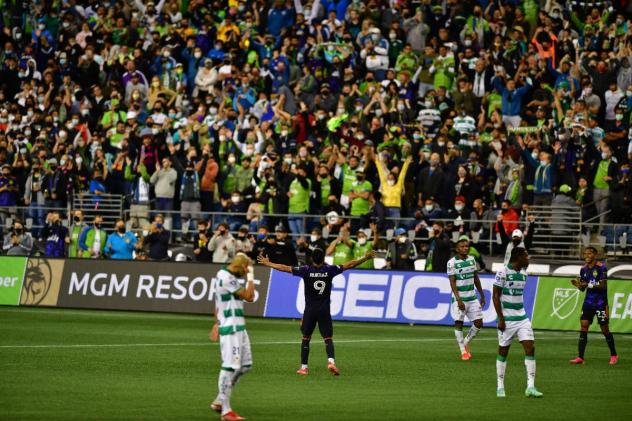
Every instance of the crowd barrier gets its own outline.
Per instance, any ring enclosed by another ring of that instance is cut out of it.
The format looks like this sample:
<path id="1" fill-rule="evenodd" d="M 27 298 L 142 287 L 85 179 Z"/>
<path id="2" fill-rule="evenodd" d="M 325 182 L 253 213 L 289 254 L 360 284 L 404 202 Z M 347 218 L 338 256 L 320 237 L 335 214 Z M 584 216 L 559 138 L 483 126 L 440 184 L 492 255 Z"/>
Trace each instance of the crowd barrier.
<path id="1" fill-rule="evenodd" d="M 0 305 L 126 310 L 208 314 L 213 313 L 214 276 L 222 266 L 218 264 L 176 264 L 165 262 L 121 261 L 96 261 L 80 259 L 54 259 L 35 257 L 4 257 L 0 258 Z M 334 279 L 331 298 L 331 312 L 334 320 L 419 324 L 453 325 L 450 285 L 446 275 L 437 273 L 358 270 L 349 270 Z M 535 329 L 574 330 L 578 328 L 584 295 L 570 284 L 570 277 L 529 276 L 524 293 L 525 307 Z M 245 303 L 245 313 L 249 316 L 279 318 L 300 318 L 304 307 L 303 282 L 289 274 L 255 265 L 256 295 L 254 303 Z M 608 283 L 610 311 L 610 330 L 620 333 L 632 333 L 632 281 L 610 279 Z M 486 304 L 483 310 L 483 321 L 486 326 L 495 326 L 496 317 L 491 298 L 494 276 L 481 274 L 481 283 L 485 293 Z M 599 330 L 595 323 L 591 329 Z"/>

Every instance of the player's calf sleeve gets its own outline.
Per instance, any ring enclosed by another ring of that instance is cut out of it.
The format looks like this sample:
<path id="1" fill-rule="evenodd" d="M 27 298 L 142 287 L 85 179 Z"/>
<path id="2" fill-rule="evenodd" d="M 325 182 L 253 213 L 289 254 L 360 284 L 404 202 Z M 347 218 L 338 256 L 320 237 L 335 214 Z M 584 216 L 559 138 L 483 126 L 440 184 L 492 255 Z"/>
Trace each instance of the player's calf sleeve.
<path id="1" fill-rule="evenodd" d="M 472 325 L 468 332 L 467 336 L 464 340 L 464 345 L 466 346 L 476 337 L 480 330 L 480 328 L 479 328 L 474 325 Z"/>
<path id="2" fill-rule="evenodd" d="M 611 356 L 615 356 L 617 355 L 615 345 L 614 338 L 611 332 L 607 334 L 604 335 L 607 343 L 610 350 Z"/>
<path id="3" fill-rule="evenodd" d="M 497 388 L 500 389 L 504 388 L 504 381 L 506 366 L 506 357 L 499 355 L 498 354 L 496 362 L 497 378 Z"/>
<path id="4" fill-rule="evenodd" d="M 231 411 L 230 398 L 232 392 L 233 378 L 236 372 L 223 369 L 220 372 L 218 382 L 219 395 L 218 396 L 220 401 L 222 405 L 222 414 L 225 414 Z"/>
<path id="5" fill-rule="evenodd" d="M 308 363 L 309 354 L 310 346 L 310 342 L 311 338 L 309 337 L 304 337 L 302 338 L 301 347 L 301 364 L 306 366 Z"/>
<path id="6" fill-rule="evenodd" d="M 525 364 L 527 375 L 527 387 L 535 387 L 535 382 L 536 366 L 535 357 L 533 356 L 525 356 Z"/>
<path id="7" fill-rule="evenodd" d="M 335 358 L 334 355 L 334 346 L 333 341 L 331 337 L 327 337 L 329 338 L 324 338 L 324 340 L 326 347 L 327 358 L 332 360 Z"/>
<path id="8" fill-rule="evenodd" d="M 588 335 L 586 334 L 589 332 L 585 332 L 581 331 L 580 334 L 578 344 L 578 357 L 583 359 L 584 357 L 585 351 L 587 344 Z"/>

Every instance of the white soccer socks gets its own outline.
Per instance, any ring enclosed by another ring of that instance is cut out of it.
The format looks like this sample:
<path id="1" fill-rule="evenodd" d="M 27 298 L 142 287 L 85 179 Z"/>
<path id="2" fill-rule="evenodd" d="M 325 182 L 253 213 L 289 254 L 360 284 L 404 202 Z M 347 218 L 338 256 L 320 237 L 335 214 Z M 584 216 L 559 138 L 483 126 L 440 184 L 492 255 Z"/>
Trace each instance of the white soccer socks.
<path id="1" fill-rule="evenodd" d="M 219 393 L 216 401 L 221 402 L 222 406 L 222 416 L 232 411 L 230 403 L 230 397 L 232 392 L 233 382 L 233 378 L 236 372 L 222 369 L 219 374 L 218 385 Z"/>
<path id="2" fill-rule="evenodd" d="M 470 328 L 466 337 L 464 340 L 464 346 L 466 346 L 476 337 L 480 330 L 480 328 L 478 328 L 474 325 L 473 324 Z"/>
<path id="3" fill-rule="evenodd" d="M 455 328 L 455 335 L 458 345 L 462 354 L 463 353 L 465 352 L 465 347 L 463 335 L 463 331 L 461 330 L 456 330 Z"/>
<path id="4" fill-rule="evenodd" d="M 525 356 L 525 364 L 527 375 L 527 387 L 530 388 L 536 387 L 535 386 L 536 364 L 535 357 L 533 356 Z"/>
<path id="5" fill-rule="evenodd" d="M 499 355 L 498 354 L 496 362 L 497 380 L 497 389 L 504 389 L 504 381 L 506 366 L 506 357 Z"/>

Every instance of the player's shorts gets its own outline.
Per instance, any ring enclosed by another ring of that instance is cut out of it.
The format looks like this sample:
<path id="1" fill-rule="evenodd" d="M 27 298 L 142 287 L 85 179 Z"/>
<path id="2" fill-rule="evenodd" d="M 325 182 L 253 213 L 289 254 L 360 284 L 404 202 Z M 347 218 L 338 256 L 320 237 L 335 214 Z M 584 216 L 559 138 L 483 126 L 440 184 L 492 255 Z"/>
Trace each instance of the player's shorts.
<path id="1" fill-rule="evenodd" d="M 470 301 L 464 301 L 465 310 L 461 310 L 459 309 L 457 301 L 453 301 L 451 307 L 451 312 L 452 318 L 456 321 L 464 322 L 466 315 L 469 321 L 479 320 L 483 318 L 482 309 L 480 303 L 477 299 Z"/>
<path id="2" fill-rule="evenodd" d="M 323 302 L 325 303 L 308 304 L 306 305 L 301 324 L 301 331 L 304 337 L 310 337 L 314 331 L 317 324 L 319 328 L 320 333 L 323 338 L 329 338 L 333 336 L 333 324 L 331 316 L 329 302 Z"/>
<path id="3" fill-rule="evenodd" d="M 244 330 L 232 334 L 220 336 L 220 347 L 222 362 L 222 368 L 227 368 L 233 370 L 237 370 L 244 366 L 252 366 L 252 356 L 249 337 L 246 331 Z"/>
<path id="4" fill-rule="evenodd" d="M 599 325 L 606 325 L 609 321 L 609 309 L 607 304 L 597 307 L 589 306 L 585 306 L 582 308 L 582 312 L 580 320 L 585 320 L 592 324 L 593 320 L 596 315 L 597 321 Z"/>
<path id="5" fill-rule="evenodd" d="M 510 346 L 514 337 L 517 337 L 520 342 L 529 340 L 534 341 L 534 335 L 531 323 L 529 319 L 523 319 L 525 320 L 518 321 L 506 322 L 506 326 L 504 331 L 498 330 L 499 346 L 503 347 Z"/>

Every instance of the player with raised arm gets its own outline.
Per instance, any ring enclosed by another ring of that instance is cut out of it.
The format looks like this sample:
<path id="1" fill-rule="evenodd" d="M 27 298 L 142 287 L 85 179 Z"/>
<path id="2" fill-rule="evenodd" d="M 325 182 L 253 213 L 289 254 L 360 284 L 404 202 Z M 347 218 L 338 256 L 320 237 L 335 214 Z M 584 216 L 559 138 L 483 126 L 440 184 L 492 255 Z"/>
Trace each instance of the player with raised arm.
<path id="1" fill-rule="evenodd" d="M 504 381 L 507 355 L 513 338 L 517 337 L 523 346 L 525 353 L 525 363 L 527 375 L 527 387 L 525 391 L 525 396 L 538 398 L 544 395 L 535 388 L 535 376 L 536 370 L 534 336 L 531 323 L 526 314 L 524 307 L 524 299 L 523 294 L 527 279 L 526 269 L 529 264 L 529 257 L 525 248 L 517 247 L 512 250 L 509 264 L 505 265 L 496 275 L 493 290 L 493 302 L 497 315 L 497 324 L 499 339 L 499 346 L 496 364 L 497 378 L 497 396 L 505 398 Z"/>
<path id="2" fill-rule="evenodd" d="M 301 350 L 301 367 L 296 374 L 308 375 L 308 361 L 311 336 L 317 324 L 325 343 L 328 360 L 328 370 L 336 376 L 340 374 L 334 360 L 333 327 L 330 309 L 330 300 L 333 278 L 345 270 L 355 267 L 370 259 L 374 258 L 376 254 L 372 249 L 361 258 L 339 265 L 329 265 L 324 262 L 325 252 L 318 248 L 312 251 L 312 265 L 292 267 L 286 265 L 271 263 L 267 256 L 259 255 L 257 261 L 270 268 L 289 273 L 302 278 L 304 282 L 305 308 L 301 324 L 302 337 Z"/>
<path id="3" fill-rule="evenodd" d="M 579 278 L 572 279 L 571 283 L 581 291 L 587 291 L 582 309 L 582 313 L 580 319 L 580 336 L 578 344 L 578 356 L 570 361 L 571 364 L 584 364 L 584 355 L 588 338 L 588 330 L 595 316 L 608 345 L 611 354 L 609 364 L 613 365 L 618 362 L 618 357 L 613 336 L 609 329 L 609 314 L 607 290 L 607 267 L 602 263 L 597 261 L 597 249 L 591 246 L 585 248 L 584 253 L 585 265 L 581 268 Z"/>
<path id="4" fill-rule="evenodd" d="M 462 360 L 469 360 L 471 356 L 468 345 L 478 333 L 482 327 L 483 323 L 482 309 L 485 305 L 485 298 L 484 294 L 477 271 L 477 263 L 473 256 L 468 255 L 469 243 L 468 239 L 460 239 L 456 245 L 456 255 L 447 262 L 447 271 L 453 295 L 451 308 L 452 316 L 455 321 L 455 334 L 460 351 Z M 473 323 L 464 340 L 463 336 L 463 324 L 465 316 Z M 478 301 L 476 296 L 475 287 L 479 295 Z"/>
<path id="5" fill-rule="evenodd" d="M 232 410 L 230 400 L 232 390 L 241 376 L 250 370 L 252 366 L 252 357 L 249 338 L 246 330 L 244 314 L 244 301 L 253 302 L 255 297 L 254 278 L 251 266 L 252 262 L 250 258 L 242 253 L 238 253 L 228 265 L 220 270 L 216 276 L 216 284 L 215 299 L 217 320 L 209 334 L 211 341 L 215 341 L 219 339 L 222 362 L 218 383 L 219 393 L 210 407 L 217 412 L 221 412 L 221 421 L 239 421 L 245 419 Z"/>

